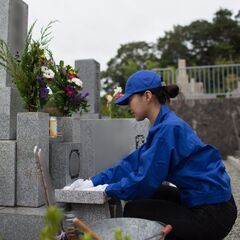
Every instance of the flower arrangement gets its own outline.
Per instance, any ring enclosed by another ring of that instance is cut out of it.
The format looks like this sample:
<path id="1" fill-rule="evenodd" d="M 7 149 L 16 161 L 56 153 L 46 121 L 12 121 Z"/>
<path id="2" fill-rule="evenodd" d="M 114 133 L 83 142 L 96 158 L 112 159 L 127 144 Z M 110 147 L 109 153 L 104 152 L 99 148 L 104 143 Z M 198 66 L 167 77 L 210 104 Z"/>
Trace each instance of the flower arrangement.
<path id="1" fill-rule="evenodd" d="M 102 113 L 103 115 L 107 115 L 111 118 L 129 118 L 133 117 L 127 106 L 120 106 L 113 103 L 123 95 L 121 87 L 116 87 L 113 92 L 112 94 L 107 94 L 102 100 Z"/>
<path id="2" fill-rule="evenodd" d="M 47 67 L 51 61 L 47 59 L 46 55 L 51 52 L 48 48 L 48 44 L 50 40 L 48 37 L 50 36 L 49 30 L 54 22 L 54 21 L 48 24 L 46 28 L 41 28 L 41 35 L 40 39 L 36 41 L 32 39 L 32 34 L 33 28 L 36 22 L 33 24 L 28 32 L 21 55 L 21 57 L 18 52 L 14 57 L 4 40 L 0 39 L 0 65 L 4 67 L 7 72 L 12 78 L 18 89 L 20 94 L 24 101 L 24 107 L 29 111 L 37 111 L 43 108 L 47 101 L 49 92 L 46 81 L 46 80 L 50 79 L 44 74 L 43 68 Z"/>
<path id="3" fill-rule="evenodd" d="M 65 66 L 63 61 L 56 65 L 51 52 L 48 47 L 48 44 L 51 40 L 49 31 L 55 21 L 51 21 L 46 28 L 41 28 L 41 35 L 39 40 L 33 40 L 32 33 L 35 23 L 33 24 L 28 32 L 21 55 L 21 57 L 18 52 L 15 57 L 11 52 L 5 41 L 0 39 L 0 65 L 4 67 L 7 72 L 12 78 L 18 89 L 20 94 L 24 101 L 24 107 L 29 111 L 35 112 L 43 109 L 46 104 L 52 105 L 57 109 L 57 113 L 62 116 L 71 116 L 72 113 L 78 111 L 83 112 L 87 112 L 89 106 L 87 100 L 88 93 L 82 94 L 80 91 L 82 90 L 83 84 L 77 75 L 78 72 L 69 65 Z"/>
<path id="4" fill-rule="evenodd" d="M 49 75 L 54 77 L 54 81 L 49 83 L 49 86 L 52 92 L 51 100 L 53 104 L 57 109 L 61 116 L 71 116 L 75 112 L 88 112 L 89 105 L 87 99 L 88 93 L 82 93 L 81 91 L 83 86 L 83 82 L 81 80 L 77 75 L 78 71 L 73 69 L 69 64 L 65 66 L 63 61 L 61 60 L 57 66 L 54 62 L 50 67 L 51 68 L 46 70 Z"/>
<path id="5" fill-rule="evenodd" d="M 120 98 L 123 94 L 122 93 L 122 88 L 120 87 L 116 87 L 114 90 L 114 91 L 113 95 L 109 94 L 106 95 L 107 105 L 108 110 L 109 114 L 109 117 L 112 118 L 112 110 L 114 102 L 115 101 Z"/>

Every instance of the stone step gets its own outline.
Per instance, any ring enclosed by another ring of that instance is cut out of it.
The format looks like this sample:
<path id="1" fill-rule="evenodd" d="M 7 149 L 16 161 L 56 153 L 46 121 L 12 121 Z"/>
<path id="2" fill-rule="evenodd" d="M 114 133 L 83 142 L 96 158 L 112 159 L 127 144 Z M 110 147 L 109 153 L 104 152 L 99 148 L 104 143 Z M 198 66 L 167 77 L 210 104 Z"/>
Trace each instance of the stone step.
<path id="1" fill-rule="evenodd" d="M 46 207 L 35 208 L 21 207 L 5 207 L 0 209 L 0 239 L 7 240 L 34 240 L 39 239 L 40 233 L 44 225 L 44 218 L 46 210 Z"/>
<path id="2" fill-rule="evenodd" d="M 56 189 L 55 192 L 55 196 L 56 202 L 65 203 L 87 204 L 103 204 L 107 202 L 109 198 L 107 196 L 104 192 L 100 191 L 96 191 L 76 190 L 70 190 Z"/>

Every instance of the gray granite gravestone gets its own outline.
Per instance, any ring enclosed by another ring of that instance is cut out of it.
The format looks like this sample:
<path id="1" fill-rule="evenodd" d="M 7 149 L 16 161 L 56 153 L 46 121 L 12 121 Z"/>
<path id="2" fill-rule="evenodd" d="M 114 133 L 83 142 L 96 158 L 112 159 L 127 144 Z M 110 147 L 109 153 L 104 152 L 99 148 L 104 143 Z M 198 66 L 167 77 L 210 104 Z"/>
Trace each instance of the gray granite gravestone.
<path id="1" fill-rule="evenodd" d="M 82 146 L 82 159 L 80 173 L 81 178 L 87 178 L 108 167 L 112 166 L 119 160 L 126 156 L 131 152 L 137 148 L 142 145 L 146 138 L 149 128 L 149 123 L 147 120 L 138 122 L 134 119 L 101 119 L 97 120 L 91 119 L 80 119 L 80 134 Z"/>
<path id="2" fill-rule="evenodd" d="M 22 50 L 27 31 L 28 21 L 28 5 L 21 0 L 0 0 L 0 38 L 4 40 L 8 45 L 14 55 L 18 52 L 20 54 Z M 11 80 L 7 75 L 5 71 L 0 66 L 0 87 L 15 87 Z"/>
<path id="3" fill-rule="evenodd" d="M 48 166 L 49 162 L 49 126 L 48 128 L 49 120 L 49 114 L 45 113 L 37 112 L 30 112 L 26 113 L 19 113 L 17 117 L 17 206 L 38 207 L 44 204 L 44 200 L 43 198 L 39 176 L 37 173 L 36 161 L 34 157 L 33 150 L 35 145 L 38 145 L 43 151 L 47 166 Z"/>
<path id="4" fill-rule="evenodd" d="M 27 31 L 28 13 L 28 8 L 26 4 L 21 0 L 0 0 L 0 39 L 4 40 L 10 48 L 13 54 L 19 53 L 20 54 L 23 47 L 24 40 L 26 36 Z M 23 111 L 22 105 L 22 101 L 17 90 L 15 85 L 7 74 L 5 70 L 0 66 L 0 99 L 1 103 L 0 110 L 0 139 L 5 140 L 16 139 L 16 116 L 18 111 Z"/>
<path id="5" fill-rule="evenodd" d="M 90 118 L 95 118 L 99 116 L 100 112 L 100 64 L 96 61 L 93 59 L 87 59 L 85 60 L 76 60 L 75 63 L 75 69 L 79 69 L 79 71 L 78 75 L 83 82 L 83 91 L 84 93 L 88 92 L 89 94 L 88 99 L 90 106 L 90 110 L 88 114 L 85 115 Z"/>
<path id="6" fill-rule="evenodd" d="M 62 188 L 75 180 L 80 177 L 81 160 L 81 144 L 79 143 L 50 141 L 50 157 L 49 161 L 50 167 L 50 173 L 52 181 L 53 188 Z"/>

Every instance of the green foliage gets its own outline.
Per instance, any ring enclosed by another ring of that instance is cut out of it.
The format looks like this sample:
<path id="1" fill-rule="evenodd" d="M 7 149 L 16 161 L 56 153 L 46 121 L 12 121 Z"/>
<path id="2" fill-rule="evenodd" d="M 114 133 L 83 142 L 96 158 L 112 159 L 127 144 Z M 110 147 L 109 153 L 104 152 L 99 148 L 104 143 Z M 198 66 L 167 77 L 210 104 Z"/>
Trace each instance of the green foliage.
<path id="1" fill-rule="evenodd" d="M 49 43 L 50 39 L 48 38 L 50 34 L 49 30 L 54 22 L 50 22 L 46 28 L 41 29 L 41 36 L 40 40 L 36 41 L 32 39 L 32 33 L 35 23 L 31 26 L 26 37 L 23 50 L 22 49 L 21 57 L 18 52 L 14 57 L 4 40 L 0 39 L 0 65 L 4 67 L 7 72 L 12 78 L 18 89 L 20 94 L 23 99 L 25 104 L 25 108 L 30 111 L 36 111 L 42 108 L 45 103 L 46 103 L 47 99 L 44 95 L 43 99 L 40 94 L 41 88 L 40 84 L 37 80 L 37 76 L 41 76 L 41 66 L 47 63 L 47 61 L 44 54 L 48 52 L 47 44 Z"/>
<path id="2" fill-rule="evenodd" d="M 64 216 L 62 211 L 58 208 L 54 206 L 49 206 L 51 207 L 48 207 L 45 217 L 45 226 L 42 230 L 40 236 L 40 240 L 54 240 L 56 235 L 59 233 L 60 229 L 60 224 L 63 217 Z"/>
<path id="3" fill-rule="evenodd" d="M 101 77 L 103 80 L 103 84 L 107 87 L 102 88 L 107 92 L 111 92 L 117 86 L 121 86 L 124 90 L 126 80 L 129 76 L 139 69 L 146 68 L 159 67 L 158 63 L 159 59 L 153 54 L 153 48 L 152 44 L 147 43 L 142 41 L 143 42 L 135 42 L 127 44 L 121 45 L 117 52 L 117 55 L 113 58 L 107 63 L 108 67 L 107 70 L 101 73 Z"/>
<path id="4" fill-rule="evenodd" d="M 84 233 L 84 235 L 79 239 L 82 240 L 92 240 L 91 234 L 89 233 Z"/>
<path id="5" fill-rule="evenodd" d="M 124 238 L 122 235 L 122 229 L 121 228 L 117 228 L 115 231 L 115 240 L 130 240 L 131 239 L 129 235 L 126 235 Z"/>

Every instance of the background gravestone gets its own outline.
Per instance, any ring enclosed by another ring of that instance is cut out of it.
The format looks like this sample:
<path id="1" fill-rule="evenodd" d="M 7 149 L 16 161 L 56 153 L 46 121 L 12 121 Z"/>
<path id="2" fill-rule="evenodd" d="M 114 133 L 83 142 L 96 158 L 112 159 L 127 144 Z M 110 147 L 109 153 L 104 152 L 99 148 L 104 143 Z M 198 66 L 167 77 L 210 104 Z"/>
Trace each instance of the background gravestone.
<path id="1" fill-rule="evenodd" d="M 76 60 L 75 63 L 75 69 L 79 70 L 79 71 L 78 75 L 83 82 L 83 91 L 84 93 L 89 92 L 88 101 L 90 105 L 90 109 L 89 113 L 84 115 L 91 117 L 89 118 L 99 118 L 100 110 L 100 64 L 96 61 L 93 59 L 87 59 L 85 60 Z"/>

